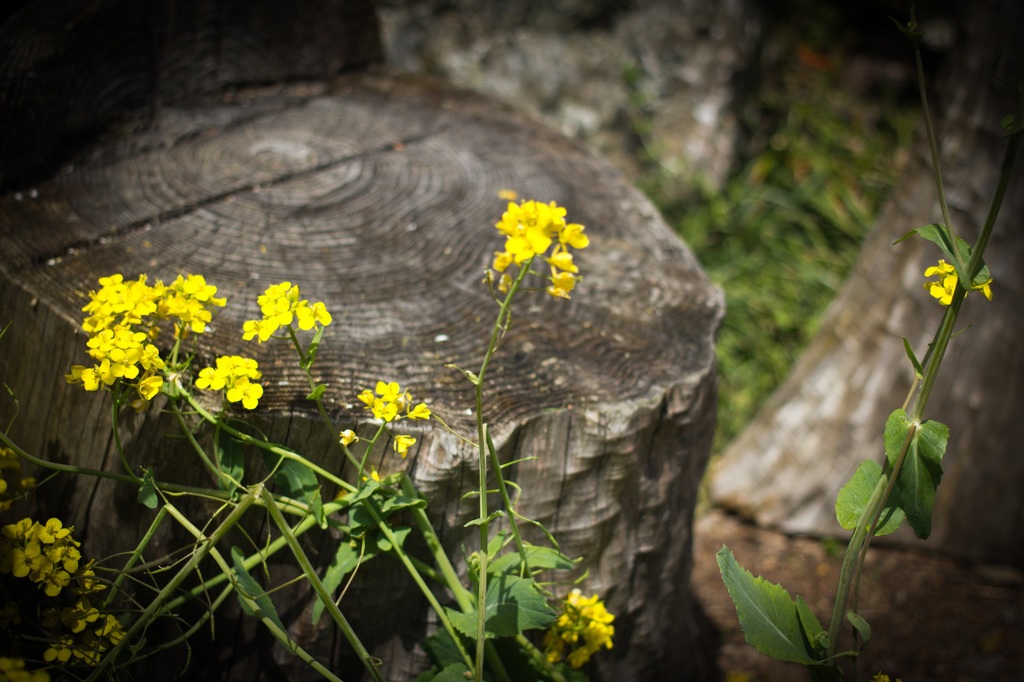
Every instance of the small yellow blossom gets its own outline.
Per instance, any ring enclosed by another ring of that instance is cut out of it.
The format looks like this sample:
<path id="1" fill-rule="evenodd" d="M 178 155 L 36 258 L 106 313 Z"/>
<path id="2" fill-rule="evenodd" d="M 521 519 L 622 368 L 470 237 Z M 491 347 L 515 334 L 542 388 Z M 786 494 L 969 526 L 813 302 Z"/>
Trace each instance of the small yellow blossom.
<path id="1" fill-rule="evenodd" d="M 374 390 L 365 389 L 356 397 L 373 413 L 374 418 L 385 422 L 389 422 L 405 418 L 424 420 L 430 418 L 431 412 L 425 403 L 418 403 L 413 408 L 411 395 L 408 391 L 404 391 L 397 382 L 390 382 L 378 381 Z"/>
<path id="2" fill-rule="evenodd" d="M 430 418 L 431 412 L 425 403 L 419 403 L 411 410 L 406 415 L 411 419 L 425 420 Z"/>
<path id="3" fill-rule="evenodd" d="M 504 273 L 513 263 L 519 267 L 538 256 L 545 256 L 553 243 L 554 247 L 545 258 L 550 267 L 552 283 L 547 289 L 548 294 L 558 298 L 569 298 L 569 293 L 577 281 L 578 266 L 574 263 L 570 248 L 582 249 L 590 244 L 582 225 L 565 222 L 566 209 L 553 202 L 547 204 L 531 201 L 525 201 L 519 204 L 509 203 L 506 211 L 495 227 L 506 236 L 504 251 L 496 252 L 491 267 L 499 273 Z M 499 290 L 505 293 L 506 289 L 499 283 Z"/>
<path id="4" fill-rule="evenodd" d="M 405 458 L 407 454 L 408 448 L 415 444 L 416 439 L 412 437 L 404 435 L 396 435 L 393 442 L 393 446 L 396 452 Z"/>
<path id="5" fill-rule="evenodd" d="M 198 389 L 218 391 L 224 390 L 226 399 L 232 403 L 241 402 L 246 409 L 254 410 L 263 394 L 263 386 L 254 382 L 262 377 L 256 360 L 237 356 L 221 356 L 216 361 L 216 367 L 206 367 L 201 370 L 195 384 Z"/>
<path id="6" fill-rule="evenodd" d="M 353 443 L 358 442 L 359 438 L 351 429 L 347 429 L 340 432 L 339 439 L 342 444 L 346 446 L 350 445 Z"/>
<path id="7" fill-rule="evenodd" d="M 595 595 L 589 598 L 583 597 L 580 589 L 574 589 L 564 600 L 562 613 L 552 627 L 545 633 L 544 640 L 547 660 L 553 664 L 566 659 L 571 667 L 580 668 L 589 660 L 591 656 L 602 648 L 611 649 L 614 628 L 611 624 L 614 620 L 614 616 L 606 610 L 604 603 Z"/>
<path id="8" fill-rule="evenodd" d="M 44 670 L 40 670 L 30 671 L 25 668 L 25 662 L 22 658 L 4 657 L 0 657 L 0 680 L 7 680 L 10 682 L 50 682 L 50 675 Z"/>
<path id="9" fill-rule="evenodd" d="M 927 268 L 924 273 L 925 278 L 936 277 L 933 281 L 925 282 L 924 287 L 929 293 L 943 305 L 951 305 L 953 295 L 958 283 L 958 277 L 954 266 L 940 259 L 937 265 Z M 991 281 L 990 277 L 986 282 L 972 286 L 968 292 L 975 290 L 981 291 L 987 300 L 992 300 Z"/>
<path id="10" fill-rule="evenodd" d="M 287 328 L 296 322 L 299 329 L 309 330 L 319 325 L 326 328 L 333 320 L 323 301 L 310 305 L 308 300 L 301 299 L 299 288 L 290 282 L 286 281 L 269 286 L 257 299 L 262 315 L 261 319 L 246 321 L 243 325 L 243 340 L 257 338 L 259 343 L 265 342 L 281 328 Z"/>

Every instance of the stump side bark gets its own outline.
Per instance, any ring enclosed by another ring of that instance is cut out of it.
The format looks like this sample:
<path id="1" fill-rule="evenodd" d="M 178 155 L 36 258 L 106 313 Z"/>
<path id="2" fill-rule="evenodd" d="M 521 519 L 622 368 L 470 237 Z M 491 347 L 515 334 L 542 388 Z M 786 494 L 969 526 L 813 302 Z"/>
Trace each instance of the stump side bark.
<path id="1" fill-rule="evenodd" d="M 788 377 L 751 424 L 729 445 L 709 476 L 712 500 L 761 524 L 797 534 L 844 535 L 833 512 L 836 495 L 863 459 L 882 460 L 882 430 L 889 414 L 903 404 L 914 377 L 900 337 L 905 336 L 922 359 L 943 311 L 921 288 L 923 270 L 937 261 L 940 252 L 920 239 L 892 244 L 909 230 L 942 220 L 927 146 L 923 141 L 867 240 L 847 283 L 825 316 L 821 328 Z M 1024 438 L 1024 422 L 1018 417 L 1024 381 L 1024 307 L 1020 303 L 1024 254 L 1020 219 L 1024 211 L 1024 178 L 1019 156 L 985 258 L 994 278 L 992 303 L 973 293 L 967 300 L 957 328 L 968 330 L 953 338 L 925 416 L 950 426 L 950 439 L 933 513 L 933 535 L 922 546 L 971 558 L 1024 565 L 1024 498 L 1020 496 L 1024 467 L 1017 444 Z M 988 209 L 1007 145 L 999 121 L 1014 109 L 1012 86 L 1019 79 L 1023 53 L 1017 37 L 1023 16 L 1019 2 L 971 4 L 964 39 L 950 57 L 950 67 L 941 80 L 937 112 L 944 182 L 955 231 L 973 244 Z M 908 528 L 879 541 L 919 544 Z"/>
<path id="2" fill-rule="evenodd" d="M 692 511 L 714 428 L 714 335 L 724 304 L 688 249 L 667 228 L 653 207 L 610 166 L 510 108 L 429 82 L 359 73 L 338 79 L 328 88 L 308 84 L 240 90 L 234 96 L 160 108 L 150 126 L 130 138 L 108 138 L 88 161 L 35 187 L 35 194 L 0 198 L 0 308 L 13 322 L 0 363 L 0 375 L 18 394 L 22 406 L 12 434 L 29 452 L 89 467 L 117 467 L 104 400 L 63 383 L 68 366 L 85 361 L 80 309 L 98 277 L 117 272 L 170 280 L 179 273 L 202 273 L 230 300 L 208 334 L 197 338 L 197 357 L 208 363 L 218 354 L 255 354 L 268 380 L 257 418 L 262 430 L 334 471 L 346 469 L 307 403 L 305 384 L 284 343 L 256 346 L 241 341 L 241 323 L 259 315 L 254 299 L 270 284 L 290 279 L 312 300 L 323 300 L 334 315 L 315 369 L 328 388 L 328 407 L 340 424 L 364 421 L 354 396 L 380 379 L 399 381 L 461 433 L 472 434 L 470 386 L 448 363 L 475 370 L 497 309 L 480 280 L 501 239 L 492 226 L 504 208 L 499 189 L 566 206 L 571 220 L 585 224 L 592 245 L 577 257 L 584 279 L 567 303 L 538 292 L 524 296 L 490 373 L 485 415 L 503 460 L 533 456 L 508 472 L 526 491 L 519 511 L 552 529 L 567 554 L 587 557 L 587 590 L 602 593 L 616 616 L 617 646 L 596 665 L 595 679 L 700 679 L 710 659 L 696 644 L 697 609 L 688 589 Z M 414 645 L 425 629 L 422 599 L 383 566 L 361 575 L 343 606 L 391 679 L 407 679 L 423 668 L 423 655 Z M 476 484 L 476 454 L 454 436 L 428 424 L 407 460 L 385 453 L 373 464 L 384 474 L 404 466 L 428 500 L 446 546 L 455 557 L 472 544 L 463 524 L 475 516 L 475 501 L 460 498 Z M 135 491 L 104 482 L 60 477 L 46 503 L 84 531 L 91 552 L 116 552 L 153 518 L 134 501 Z M 175 428 L 169 416 L 155 409 L 124 420 L 121 435 L 133 467 L 151 467 L 162 480 L 201 482 L 202 476 L 166 434 Z M 299 674 L 244 621 L 233 648 L 220 640 L 209 653 L 211 671 L 247 679 Z M 342 674 L 360 675 L 338 634 L 309 626 L 310 593 L 294 589 L 283 601 L 296 639 Z M 310 545 L 325 566 L 338 540 L 327 533 Z M 153 552 L 172 548 L 168 537 Z"/>

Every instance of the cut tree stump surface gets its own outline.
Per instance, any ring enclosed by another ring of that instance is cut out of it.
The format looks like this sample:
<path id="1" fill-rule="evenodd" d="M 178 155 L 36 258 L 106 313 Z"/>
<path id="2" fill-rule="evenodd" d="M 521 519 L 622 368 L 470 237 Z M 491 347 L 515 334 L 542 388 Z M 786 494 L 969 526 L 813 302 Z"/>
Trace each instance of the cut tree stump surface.
<path id="1" fill-rule="evenodd" d="M 246 90 L 185 107 L 164 106 L 149 127 L 121 127 L 51 180 L 0 198 L 0 313 L 14 324 L 3 341 L 0 372 L 22 402 L 12 434 L 29 452 L 89 467 L 117 467 L 109 430 L 109 401 L 64 384 L 63 373 L 86 360 L 80 310 L 99 277 L 118 272 L 171 281 L 178 273 L 202 273 L 229 302 L 215 315 L 212 333 L 196 337 L 198 358 L 206 364 L 219 354 L 256 355 L 266 379 L 257 419 L 268 435 L 351 478 L 306 400 L 308 388 L 287 344 L 242 342 L 242 322 L 259 316 L 256 298 L 269 284 L 290 280 L 312 301 L 323 300 L 333 315 L 315 368 L 333 418 L 342 425 L 364 420 L 356 395 L 379 379 L 400 381 L 459 433 L 473 434 L 472 387 L 452 365 L 477 370 L 497 308 L 481 280 L 502 239 L 493 227 L 505 207 L 498 190 L 566 206 L 570 221 L 584 223 L 592 245 L 576 257 L 584 278 L 570 301 L 554 300 L 538 290 L 519 299 L 509 331 L 489 372 L 485 414 L 503 459 L 534 457 L 507 471 L 526 491 L 519 511 L 548 525 L 571 556 L 585 555 L 591 573 L 583 588 L 604 594 L 618 618 L 616 646 L 597 667 L 596 679 L 684 679 L 702 671 L 688 586 L 692 511 L 715 424 L 714 332 L 723 313 L 723 298 L 647 200 L 608 165 L 521 114 L 476 96 L 429 83 L 374 73 L 342 77 L 329 86 L 300 84 Z M 476 484 L 475 451 L 448 432 L 428 423 L 405 461 L 389 450 L 372 463 L 384 474 L 405 467 L 428 500 L 448 550 L 459 557 L 477 502 L 460 498 Z M 92 479 L 63 477 L 42 492 L 85 534 L 93 552 L 117 551 L 152 520 L 128 489 Z M 365 603 L 404 612 L 384 617 L 356 609 L 356 629 L 384 663 L 390 680 L 409 676 L 423 666 L 422 655 L 409 653 L 423 618 L 415 593 L 363 579 Z M 134 466 L 155 468 L 158 479 L 202 482 L 193 465 L 182 462 L 180 444 L 165 437 L 174 421 L 155 410 L 125 420 L 121 433 Z M 344 674 L 348 660 L 342 640 L 308 631 L 309 591 L 295 603 L 293 633 Z M 221 653 L 220 665 L 242 675 L 241 653 Z M 395 600 L 408 597 L 414 609 L 395 609 Z M 328 560 L 332 541 L 324 536 L 322 562 Z M 263 649 L 260 670 L 276 655 Z"/>

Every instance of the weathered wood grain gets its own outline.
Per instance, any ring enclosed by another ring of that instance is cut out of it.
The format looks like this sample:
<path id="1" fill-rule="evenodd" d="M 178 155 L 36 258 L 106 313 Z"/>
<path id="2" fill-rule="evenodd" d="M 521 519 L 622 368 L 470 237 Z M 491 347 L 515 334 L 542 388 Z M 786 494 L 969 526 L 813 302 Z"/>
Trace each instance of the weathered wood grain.
<path id="1" fill-rule="evenodd" d="M 131 136 L 110 136 L 73 170 L 0 200 L 0 310 L 13 322 L 0 373 L 23 400 L 14 433 L 30 452 L 87 466 L 117 466 L 99 397 L 63 384 L 68 365 L 85 359 L 80 310 L 97 277 L 116 272 L 170 280 L 178 273 L 203 273 L 230 302 L 214 319 L 214 332 L 196 339 L 201 360 L 223 353 L 255 354 L 268 380 L 257 418 L 263 430 L 325 466 L 349 474 L 304 398 L 308 391 L 284 344 L 252 345 L 241 340 L 241 322 L 259 315 L 254 299 L 267 286 L 287 278 L 334 313 L 316 365 L 333 418 L 345 424 L 363 419 L 354 396 L 380 378 L 399 381 L 461 433 L 472 433 L 471 387 L 449 364 L 477 367 L 496 308 L 481 281 L 500 240 L 493 226 L 504 208 L 499 189 L 566 206 L 572 221 L 585 223 L 592 245 L 577 257 L 584 279 L 569 302 L 552 300 L 540 291 L 525 294 L 490 373 L 485 413 L 503 459 L 531 457 L 508 472 L 527 492 L 520 511 L 547 524 L 570 554 L 588 557 L 587 589 L 603 593 L 617 615 L 617 645 L 596 668 L 597 679 L 678 679 L 699 676 L 708 659 L 697 648 L 696 608 L 688 589 L 691 517 L 715 422 L 714 332 L 723 312 L 722 296 L 646 199 L 607 164 L 525 117 L 481 98 L 437 85 L 376 74 L 345 76 L 326 88 L 308 85 L 257 88 L 184 106 L 163 106 L 150 126 Z M 424 629 L 422 601 L 383 560 L 360 577 L 342 606 L 391 679 L 408 679 L 424 664 L 413 645 Z M 387 453 L 373 464 L 384 473 L 404 466 L 428 499 L 445 544 L 456 557 L 469 540 L 463 524 L 475 515 L 475 502 L 460 499 L 476 482 L 475 453 L 450 433 L 427 424 L 408 460 Z M 59 504 L 95 547 L 113 551 L 152 519 L 122 486 L 60 478 Z M 202 473 L 165 434 L 174 429 L 169 417 L 155 410 L 128 419 L 121 431 L 134 466 L 154 467 L 159 478 L 199 482 Z M 236 676 L 272 675 L 279 655 L 242 621 L 236 648 L 215 645 L 203 665 Z M 343 641 L 328 629 L 308 626 L 309 591 L 292 590 L 293 631 L 309 649 L 351 678 L 360 675 Z M 310 544 L 325 564 L 336 540 L 326 535 Z M 274 561 L 274 575 L 288 574 L 288 566 Z"/>

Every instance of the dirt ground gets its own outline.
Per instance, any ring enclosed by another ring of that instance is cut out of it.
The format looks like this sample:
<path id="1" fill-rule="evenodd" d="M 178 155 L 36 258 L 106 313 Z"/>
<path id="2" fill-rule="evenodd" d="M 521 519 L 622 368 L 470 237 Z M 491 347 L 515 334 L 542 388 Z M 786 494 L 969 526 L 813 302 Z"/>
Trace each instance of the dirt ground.
<path id="1" fill-rule="evenodd" d="M 1024 572 L 1005 566 L 971 564 L 949 557 L 918 551 L 871 547 L 861 588 L 861 613 L 872 627 L 873 637 L 861 659 L 859 679 L 866 680 L 879 670 L 904 682 L 1018 682 L 1024 678 Z M 734 609 L 718 571 L 714 554 L 726 544 L 745 568 L 804 597 L 823 624 L 827 623 L 842 558 L 841 550 L 816 539 L 791 537 L 756 527 L 715 509 L 699 516 L 695 531 L 694 590 L 706 613 L 722 635 L 718 660 L 725 682 L 772 682 L 810 679 L 799 665 L 777 662 L 761 655 L 744 641 Z"/>

